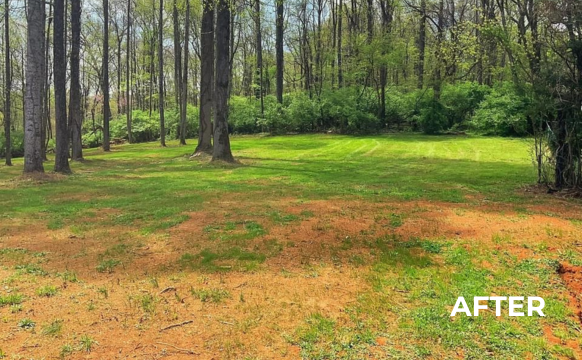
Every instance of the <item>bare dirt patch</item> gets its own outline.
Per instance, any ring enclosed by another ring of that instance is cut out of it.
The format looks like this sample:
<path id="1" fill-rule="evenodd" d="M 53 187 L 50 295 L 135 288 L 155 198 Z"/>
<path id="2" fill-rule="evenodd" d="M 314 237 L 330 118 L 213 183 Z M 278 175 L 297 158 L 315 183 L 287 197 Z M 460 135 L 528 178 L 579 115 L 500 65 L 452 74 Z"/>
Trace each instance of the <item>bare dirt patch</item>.
<path id="1" fill-rule="evenodd" d="M 350 266 L 349 256 L 371 254 L 365 242 L 385 236 L 396 236 L 403 240 L 443 238 L 486 250 L 504 250 L 521 259 L 538 256 L 535 245 L 546 244 L 556 251 L 580 238 L 582 230 L 568 219 L 577 212 L 560 204 L 528 206 L 525 213 L 516 212 L 513 206 L 456 204 L 424 201 L 398 202 L 381 202 L 334 200 L 303 201 L 292 197 L 270 201 L 265 199 L 240 195 L 206 204 L 204 211 L 190 213 L 188 220 L 168 230 L 140 237 L 135 228 L 121 226 L 93 227 L 80 236 L 72 234 L 71 229 L 50 230 L 41 222 L 20 221 L 5 228 L 0 239 L 0 248 L 21 248 L 48 254 L 41 266 L 52 274 L 47 277 L 22 276 L 9 288 L 26 296 L 21 312 L 12 313 L 8 307 L 0 308 L 0 341 L 3 352 L 28 357 L 57 358 L 62 347 L 68 343 L 77 348 L 83 334 L 96 341 L 90 353 L 76 351 L 71 358 L 110 359 L 127 357 L 180 359 L 190 356 L 206 359 L 238 359 L 246 356 L 267 359 L 300 358 L 299 347 L 288 340 L 309 315 L 317 313 L 342 323 L 350 321 L 346 312 L 369 287 L 364 267 Z M 213 238 L 206 227 L 212 225 L 252 221 L 266 228 L 266 232 L 239 245 L 252 250 L 274 242 L 282 245 L 280 251 L 273 254 L 256 270 L 245 272 L 210 273 L 179 268 L 177 261 L 182 254 L 220 246 L 222 240 Z M 136 245 L 112 273 L 98 273 L 95 269 L 99 255 L 121 242 Z M 579 295 L 582 291 L 581 268 L 563 264 L 560 274 L 576 300 L 577 312 L 581 311 Z M 203 301 L 192 295 L 192 289 L 210 291 L 216 288 L 229 295 L 217 302 Z M 63 332 L 55 338 L 43 334 L 42 328 L 56 319 L 63 320 Z M 35 290 L 46 283 L 56 286 L 58 293 L 50 298 L 38 296 Z M 67 282 L 53 274 L 68 270 L 76 272 L 82 282 Z M 14 276 L 15 263 L 4 263 L 0 273 L 2 280 Z M 17 325 L 25 317 L 37 323 L 33 331 L 22 329 Z M 160 332 L 162 328 L 186 321 L 190 323 Z M 389 342 L 385 337 L 377 337 L 378 347 Z M 554 343 L 556 336 L 545 331 L 548 340 Z M 107 214 L 94 220 L 96 224 L 107 219 Z M 481 266 L 488 268 L 493 266 L 485 260 Z M 7 295 L 7 289 L 0 289 L 0 295 Z M 174 290 L 161 293 L 168 286 Z"/>
<path id="2" fill-rule="evenodd" d="M 575 312 L 582 325 L 582 266 L 573 266 L 567 263 L 561 263 L 558 272 L 561 278 L 566 286 L 570 292 L 570 296 L 571 300 L 570 305 Z"/>

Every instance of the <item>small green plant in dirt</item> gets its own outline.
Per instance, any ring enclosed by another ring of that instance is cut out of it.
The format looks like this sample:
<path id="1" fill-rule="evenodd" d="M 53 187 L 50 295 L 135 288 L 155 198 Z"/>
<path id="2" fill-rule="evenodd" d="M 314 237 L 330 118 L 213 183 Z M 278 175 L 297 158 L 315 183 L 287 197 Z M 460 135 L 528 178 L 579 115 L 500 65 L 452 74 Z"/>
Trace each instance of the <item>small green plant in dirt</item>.
<path id="1" fill-rule="evenodd" d="M 105 287 L 101 287 L 97 289 L 97 291 L 101 296 L 102 294 L 103 298 L 107 299 L 108 297 L 108 289 Z"/>
<path id="2" fill-rule="evenodd" d="M 6 357 L 7 356 L 5 352 L 0 348 L 0 359 L 2 359 Z"/>
<path id="3" fill-rule="evenodd" d="M 21 320 L 20 320 L 18 324 L 18 327 L 22 329 L 29 330 L 35 328 L 36 324 L 33 320 L 26 318 Z"/>
<path id="4" fill-rule="evenodd" d="M 38 288 L 36 292 L 38 296 L 45 297 L 51 297 L 57 294 L 58 290 L 55 286 L 50 285 L 46 285 L 39 288 Z"/>
<path id="5" fill-rule="evenodd" d="M 191 294 L 202 302 L 219 303 L 226 299 L 231 298 L 231 294 L 227 290 L 212 288 L 214 289 L 191 289 Z"/>
<path id="6" fill-rule="evenodd" d="M 156 296 L 149 294 L 138 294 L 140 295 L 130 296 L 130 302 L 134 304 L 143 310 L 146 314 L 151 314 L 155 313 L 159 300 Z"/>
<path id="7" fill-rule="evenodd" d="M 159 288 L 159 283 L 157 278 L 155 277 L 151 277 L 149 280 L 150 284 L 155 288 Z"/>
<path id="8" fill-rule="evenodd" d="M 389 218 L 391 227 L 396 228 L 402 226 L 403 222 L 403 218 L 402 215 L 394 213 L 391 213 Z"/>
<path id="9" fill-rule="evenodd" d="M 35 264 L 25 264 L 23 265 L 18 265 L 14 268 L 16 269 L 18 274 L 27 274 L 39 276 L 45 276 L 49 274 L 45 271 L 39 266 Z"/>
<path id="10" fill-rule="evenodd" d="M 66 271 L 62 273 L 58 273 L 57 276 L 61 277 L 63 281 L 73 283 L 75 283 L 79 281 L 75 272 L 73 272 L 66 270 L 68 271 Z"/>
<path id="11" fill-rule="evenodd" d="M 9 294 L 4 296 L 0 296 L 0 307 L 8 305 L 12 305 L 11 306 L 20 304 L 24 301 L 24 296 L 20 294 L 14 293 Z"/>
<path id="12" fill-rule="evenodd" d="M 74 349 L 72 345 L 70 344 L 64 344 L 61 348 L 60 355 L 59 353 L 60 357 L 61 358 L 63 359 L 70 355 L 74 352 Z"/>
<path id="13" fill-rule="evenodd" d="M 80 345 L 80 350 L 83 351 L 87 352 L 91 352 L 93 346 L 97 344 L 97 343 L 94 339 L 87 335 L 82 335 L 79 341 Z"/>
<path id="14" fill-rule="evenodd" d="M 60 335 L 62 331 L 63 324 L 63 320 L 59 320 L 57 319 L 48 324 L 44 326 L 43 327 L 41 333 L 46 336 L 49 336 L 56 337 Z"/>
<path id="15" fill-rule="evenodd" d="M 14 314 L 15 313 L 21 312 L 23 310 L 23 306 L 20 304 L 10 305 L 10 312 Z"/>
<path id="16" fill-rule="evenodd" d="M 97 271 L 101 273 L 113 273 L 115 267 L 116 267 L 121 264 L 121 261 L 114 259 L 109 259 L 105 260 L 102 260 L 98 265 L 96 268 Z"/>

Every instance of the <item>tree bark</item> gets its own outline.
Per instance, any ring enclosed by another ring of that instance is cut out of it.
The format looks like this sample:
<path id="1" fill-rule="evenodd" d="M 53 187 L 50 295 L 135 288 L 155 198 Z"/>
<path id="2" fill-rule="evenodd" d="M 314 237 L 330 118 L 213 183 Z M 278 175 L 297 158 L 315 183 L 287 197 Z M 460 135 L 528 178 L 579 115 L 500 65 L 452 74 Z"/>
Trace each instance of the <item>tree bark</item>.
<path id="1" fill-rule="evenodd" d="M 200 40 L 201 48 L 201 67 L 200 80 L 199 135 L 197 147 L 195 151 L 195 156 L 205 152 L 209 154 L 213 152 L 213 147 L 211 141 L 213 135 L 212 122 L 213 94 L 214 70 L 214 9 L 212 0 L 203 0 L 203 9 Z"/>
<path id="2" fill-rule="evenodd" d="M 338 88 L 342 88 L 343 84 L 343 78 L 342 55 L 342 30 L 343 8 L 343 0 L 339 0 L 339 4 L 337 13 L 338 15 L 338 25 L 337 32 L 338 30 L 337 49 L 337 54 L 338 76 Z"/>
<path id="3" fill-rule="evenodd" d="M 181 114 L 182 108 L 181 104 L 182 82 L 182 52 L 180 34 L 180 24 L 177 4 L 177 0 L 173 0 L 172 10 L 173 26 L 173 39 L 174 61 L 174 92 L 175 102 L 180 114 L 180 122 L 181 120 Z M 181 127 L 181 122 L 178 126 L 178 131 L 180 142 L 182 142 Z"/>
<path id="4" fill-rule="evenodd" d="M 81 29 L 81 1 L 72 1 L 71 6 L 71 36 L 72 34 L 70 61 L 70 90 L 69 113 L 69 125 L 71 126 L 72 142 L 72 160 L 80 161 L 83 160 L 82 145 L 82 123 L 81 100 L 80 67 L 80 51 Z"/>
<path id="5" fill-rule="evenodd" d="M 159 101 L 159 108 L 160 130 L 160 144 L 163 148 L 166 146 L 165 139 L 165 126 L 164 103 L 165 94 L 164 89 L 164 70 L 163 47 L 163 15 L 164 7 L 163 0 L 160 0 L 159 5 L 159 17 L 158 40 L 158 44 L 159 80 L 159 95 L 158 93 Z"/>
<path id="6" fill-rule="evenodd" d="M 42 44 L 42 49 L 44 56 L 44 62 L 41 70 L 43 81 L 41 88 L 43 96 L 41 100 L 41 107 L 43 112 L 42 116 L 41 137 L 41 145 L 42 149 L 41 152 L 43 161 L 48 161 L 46 154 L 47 150 L 48 140 L 52 137 L 51 120 L 51 104 L 50 99 L 51 95 L 49 83 L 50 83 L 50 75 L 48 70 L 49 68 L 49 60 L 50 38 L 52 19 L 53 19 L 52 12 L 52 6 L 49 6 L 49 11 L 48 24 L 45 32 L 44 25 L 43 28 L 43 36 L 44 40 Z M 47 21 L 46 13 L 46 9 L 43 5 L 43 18 L 42 20 L 43 24 Z"/>
<path id="7" fill-rule="evenodd" d="M 276 82 L 277 100 L 280 105 L 283 101 L 283 84 L 284 62 L 284 48 L 283 44 L 284 28 L 284 7 L 283 0 L 276 0 Z"/>
<path id="8" fill-rule="evenodd" d="M 424 80 L 424 68 L 425 56 L 426 34 L 426 0 L 421 0 L 420 15 L 420 19 L 418 41 L 418 49 L 419 53 L 418 56 L 417 73 L 418 79 L 417 86 L 418 90 L 423 88 Z"/>
<path id="9" fill-rule="evenodd" d="M 66 106 L 67 106 L 66 99 L 66 52 L 64 39 L 65 37 L 64 31 L 65 19 L 65 7 L 64 0 L 54 0 L 54 12 L 53 19 L 54 23 L 53 36 L 53 62 L 55 105 L 56 140 L 55 161 L 54 171 L 65 174 L 71 173 L 68 160 L 69 156 L 69 136 Z"/>
<path id="10" fill-rule="evenodd" d="M 4 40 L 5 44 L 5 92 L 4 115 L 5 145 L 5 164 L 8 166 L 12 166 L 11 135 L 11 101 L 12 81 L 12 77 L 10 45 L 10 0 L 5 0 L 5 11 L 4 15 L 5 29 Z"/>
<path id="11" fill-rule="evenodd" d="M 257 99 L 260 99 L 261 113 L 261 117 L 265 116 L 264 115 L 264 94 L 263 85 L 264 87 L 263 78 L 263 67 L 262 44 L 262 39 L 261 16 L 260 0 L 255 0 L 255 18 L 256 56 L 256 71 L 257 89 L 258 89 L 255 93 Z"/>
<path id="12" fill-rule="evenodd" d="M 182 86 L 181 87 L 182 91 L 180 99 L 181 101 L 180 108 L 181 106 L 180 131 L 180 145 L 186 145 L 187 119 L 188 88 L 189 56 L 190 25 L 190 0 L 186 0 L 185 34 L 184 39 L 184 53 Z"/>
<path id="13" fill-rule="evenodd" d="M 126 57 L 126 120 L 127 126 L 128 142 L 132 144 L 132 105 L 131 101 L 132 97 L 131 90 L 131 29 L 132 22 L 131 5 L 132 0 L 127 0 L 127 22 L 128 20 L 127 28 Z"/>
<path id="14" fill-rule="evenodd" d="M 43 49 L 44 35 L 44 1 L 40 0 L 28 0 L 27 9 L 27 44 L 25 114 L 25 145 L 24 168 L 24 173 L 44 172 L 42 153 L 41 137 L 42 117 L 42 72 L 45 56 Z"/>
<path id="15" fill-rule="evenodd" d="M 104 23 L 103 50 L 102 73 L 103 110 L 103 151 L 110 151 L 110 135 L 109 126 L 111 114 L 110 105 L 109 103 L 110 97 L 109 68 L 109 0 L 103 0 Z"/>
<path id="16" fill-rule="evenodd" d="M 218 3 L 216 29 L 216 65 L 215 88 L 215 117 L 213 154 L 212 161 L 222 160 L 228 162 L 235 162 L 231 152 L 228 128 L 228 92 L 230 73 L 230 68 L 229 64 L 230 58 L 229 54 L 230 24 L 230 5 L 228 0 L 219 0 Z"/>

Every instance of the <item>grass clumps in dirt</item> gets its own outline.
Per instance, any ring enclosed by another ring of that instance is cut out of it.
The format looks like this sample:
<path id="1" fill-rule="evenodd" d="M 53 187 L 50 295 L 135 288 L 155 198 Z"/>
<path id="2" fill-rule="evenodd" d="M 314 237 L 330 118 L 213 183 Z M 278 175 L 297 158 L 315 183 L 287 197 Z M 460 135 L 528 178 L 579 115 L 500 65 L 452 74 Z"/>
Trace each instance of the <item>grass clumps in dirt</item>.
<path id="1" fill-rule="evenodd" d="M 47 286 L 43 286 L 37 289 L 36 294 L 41 297 L 51 297 L 57 294 L 58 290 L 56 286 L 50 285 L 45 285 Z"/>
<path id="2" fill-rule="evenodd" d="M 180 265 L 184 268 L 197 269 L 213 272 L 235 270 L 248 271 L 256 269 L 257 266 L 265 261 L 266 255 L 249 251 L 237 247 L 233 247 L 221 251 L 215 252 L 206 249 L 195 255 L 189 253 L 183 254 L 179 260 Z"/>
<path id="3" fill-rule="evenodd" d="M 226 299 L 232 298 L 229 291 L 222 289 L 214 288 L 209 289 L 191 289 L 191 294 L 202 302 L 207 303 L 205 302 L 212 303 L 219 303 Z"/>
<path id="4" fill-rule="evenodd" d="M 79 341 L 80 346 L 79 350 L 82 351 L 87 352 L 91 352 L 93 346 L 97 344 L 97 343 L 94 339 L 87 335 L 82 335 Z"/>
<path id="5" fill-rule="evenodd" d="M 111 274 L 117 266 L 121 264 L 121 261 L 114 259 L 106 259 L 108 260 L 103 260 L 98 264 L 96 268 L 97 272 L 102 273 L 106 273 Z"/>
<path id="6" fill-rule="evenodd" d="M 0 296 L 0 307 L 7 306 L 7 305 L 11 306 L 18 305 L 22 303 L 24 299 L 24 296 L 20 294 L 15 293 L 11 293 L 11 294 Z"/>
<path id="7" fill-rule="evenodd" d="M 18 323 L 18 327 L 25 330 L 30 330 L 35 328 L 36 327 L 36 323 L 32 320 L 28 318 L 27 318 L 20 320 Z"/>
<path id="8" fill-rule="evenodd" d="M 27 274 L 37 276 L 46 276 L 49 274 L 38 265 L 36 264 L 25 264 L 23 265 L 18 265 L 14 268 L 17 270 L 17 274 Z"/>
<path id="9" fill-rule="evenodd" d="M 63 320 L 57 319 L 43 326 L 41 333 L 46 336 L 55 337 L 56 337 L 60 336 L 62 331 L 63 325 Z"/>

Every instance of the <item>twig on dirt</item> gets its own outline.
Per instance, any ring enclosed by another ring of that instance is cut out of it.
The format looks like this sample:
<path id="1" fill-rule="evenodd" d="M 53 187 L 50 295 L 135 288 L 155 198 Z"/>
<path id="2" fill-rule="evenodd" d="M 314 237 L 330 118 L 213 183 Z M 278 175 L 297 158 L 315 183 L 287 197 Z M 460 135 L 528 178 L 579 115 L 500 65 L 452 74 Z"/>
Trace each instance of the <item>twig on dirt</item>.
<path id="1" fill-rule="evenodd" d="M 165 346 L 169 346 L 179 351 L 186 352 L 187 354 L 198 355 L 200 354 L 188 349 L 186 349 L 180 348 L 171 344 L 160 342 L 156 342 L 156 344 L 165 345 Z"/>
<path id="2" fill-rule="evenodd" d="M 159 294 L 160 295 L 170 291 L 176 291 L 176 288 L 171 286 L 169 287 L 168 287 L 162 290 Z"/>
<path id="3" fill-rule="evenodd" d="M 244 286 L 248 283 L 246 282 L 244 282 L 234 287 L 234 289 L 236 289 Z"/>
<path id="4" fill-rule="evenodd" d="M 393 290 L 397 292 L 404 293 L 408 293 L 411 291 L 403 290 L 402 290 L 394 288 Z"/>
<path id="5" fill-rule="evenodd" d="M 222 321 L 218 321 L 223 324 L 228 325 L 234 326 L 235 324 L 230 322 Z"/>
<path id="6" fill-rule="evenodd" d="M 170 325 L 159 330 L 160 332 L 177 327 L 180 327 L 188 324 L 193 323 L 193 320 L 189 320 L 187 321 L 183 321 L 185 322 Z"/>

